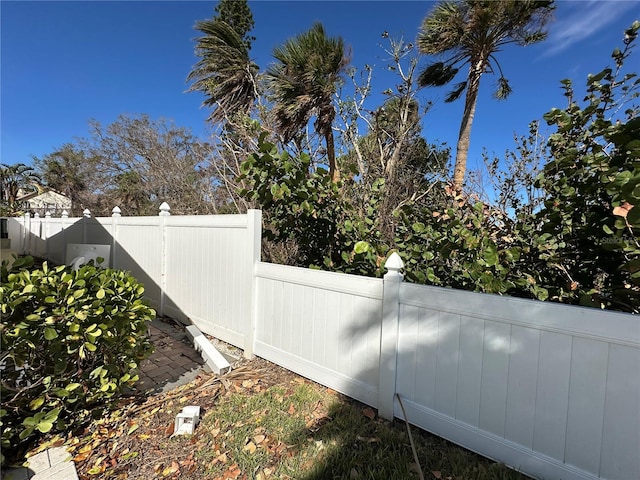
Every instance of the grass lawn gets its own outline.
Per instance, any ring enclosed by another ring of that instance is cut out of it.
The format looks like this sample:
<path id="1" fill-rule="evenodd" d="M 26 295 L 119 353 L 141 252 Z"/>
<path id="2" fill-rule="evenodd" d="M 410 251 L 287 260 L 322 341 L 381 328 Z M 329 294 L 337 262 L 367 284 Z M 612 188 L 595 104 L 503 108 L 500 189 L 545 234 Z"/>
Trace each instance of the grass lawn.
<path id="1" fill-rule="evenodd" d="M 66 439 L 52 439 L 48 445 L 65 442 L 73 455 L 81 479 L 129 479 L 176 478 L 194 480 L 243 479 L 290 479 L 309 480 L 332 479 L 419 479 L 420 467 L 426 479 L 494 480 L 523 479 L 527 477 L 416 428 L 411 429 L 420 466 L 415 463 L 405 423 L 397 419 L 394 423 L 377 418 L 375 410 L 263 360 L 257 359 L 246 363 L 222 378 L 213 375 L 200 377 L 190 384 L 164 394 L 153 395 L 137 401 L 129 399 L 110 417 L 98 420 L 79 435 Z M 193 435 L 172 437 L 175 416 L 185 405 L 200 405 L 201 421 Z"/>

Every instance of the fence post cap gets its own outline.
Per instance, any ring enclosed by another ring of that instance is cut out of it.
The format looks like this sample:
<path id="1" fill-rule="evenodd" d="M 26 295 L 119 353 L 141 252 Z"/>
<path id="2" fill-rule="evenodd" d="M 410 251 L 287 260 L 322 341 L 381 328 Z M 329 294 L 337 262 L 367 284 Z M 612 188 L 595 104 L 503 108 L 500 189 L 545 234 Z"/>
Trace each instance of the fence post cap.
<path id="1" fill-rule="evenodd" d="M 68 214 L 67 210 L 63 210 L 62 214 L 61 215 L 62 218 L 68 218 Z"/>
<path id="2" fill-rule="evenodd" d="M 37 211 L 34 215 L 34 218 L 38 219 L 39 217 L 40 219 L 40 215 Z"/>
<path id="3" fill-rule="evenodd" d="M 165 202 L 164 202 L 159 206 L 160 211 L 159 215 L 162 216 L 166 216 L 170 215 L 170 206 Z"/>
<path id="4" fill-rule="evenodd" d="M 51 213 L 50 211 L 46 211 L 45 216 L 47 218 L 51 218 Z"/>
<path id="5" fill-rule="evenodd" d="M 88 217 L 87 218 L 91 216 L 91 213 L 89 209 L 84 209 L 83 213 L 82 211 L 84 217 Z"/>
<path id="6" fill-rule="evenodd" d="M 385 263 L 385 268 L 390 271 L 398 272 L 400 270 L 404 268 L 404 263 L 401 258 L 397 252 L 393 252 L 388 258 Z"/>
<path id="7" fill-rule="evenodd" d="M 115 206 L 112 210 L 112 216 L 115 217 L 120 217 L 121 215 L 121 209 L 117 206 Z"/>

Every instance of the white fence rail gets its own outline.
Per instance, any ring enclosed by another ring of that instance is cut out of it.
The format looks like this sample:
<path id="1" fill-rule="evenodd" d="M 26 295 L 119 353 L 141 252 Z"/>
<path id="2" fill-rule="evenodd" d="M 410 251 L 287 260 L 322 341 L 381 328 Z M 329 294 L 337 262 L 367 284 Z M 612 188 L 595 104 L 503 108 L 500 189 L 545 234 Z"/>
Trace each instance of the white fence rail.
<path id="1" fill-rule="evenodd" d="M 640 319 L 634 315 L 402 283 L 402 260 L 396 255 L 389 258 L 385 280 L 260 263 L 260 211 L 251 211 L 246 215 L 213 216 L 57 219 L 10 219 L 9 232 L 16 250 L 61 261 L 65 243 L 110 243 L 113 267 L 129 270 L 145 284 L 149 297 L 161 312 L 196 324 L 203 331 L 245 349 L 246 356 L 256 354 L 375 407 L 384 418 L 402 417 L 396 394 L 401 396 L 411 423 L 539 479 L 640 480 Z"/>

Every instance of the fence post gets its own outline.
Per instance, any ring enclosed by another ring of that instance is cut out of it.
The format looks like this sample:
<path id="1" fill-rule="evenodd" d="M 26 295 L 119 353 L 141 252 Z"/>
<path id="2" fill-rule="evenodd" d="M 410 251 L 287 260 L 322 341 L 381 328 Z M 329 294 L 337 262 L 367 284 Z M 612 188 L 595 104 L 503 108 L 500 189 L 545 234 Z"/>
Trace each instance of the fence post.
<path id="1" fill-rule="evenodd" d="M 396 390 L 398 329 L 399 317 L 399 294 L 400 284 L 403 280 L 403 274 L 399 272 L 405 265 L 397 253 L 393 252 L 386 261 L 385 268 L 389 271 L 384 275 L 383 290 L 383 301 L 381 331 L 379 377 L 378 408 L 378 415 L 388 420 L 394 420 L 394 399 Z"/>
<path id="2" fill-rule="evenodd" d="M 91 217 L 91 213 L 89 209 L 84 209 L 83 214 L 83 244 L 87 244 L 87 219 Z"/>
<path id="3" fill-rule="evenodd" d="M 111 263 L 111 268 L 115 269 L 119 268 L 117 266 L 116 252 L 117 244 L 117 231 L 118 221 L 121 216 L 121 209 L 116 205 L 112 210 L 112 235 L 111 258 L 112 256 Z"/>
<path id="4" fill-rule="evenodd" d="M 159 224 L 160 234 L 161 267 L 160 276 L 160 302 L 159 315 L 164 316 L 166 281 L 167 258 L 166 233 L 166 219 L 170 214 L 170 206 L 164 201 L 159 207 L 160 213 L 159 212 L 160 220 Z"/>
<path id="5" fill-rule="evenodd" d="M 21 241 L 21 253 L 26 255 L 31 253 L 29 251 L 30 231 L 31 226 L 30 223 L 30 215 L 28 212 L 23 215 L 23 225 L 22 233 L 23 233 Z"/>
<path id="6" fill-rule="evenodd" d="M 249 209 L 247 212 L 247 226 L 250 238 L 249 237 L 250 253 L 248 260 L 250 263 L 247 267 L 247 272 L 249 276 L 250 286 L 250 309 L 247 321 L 247 328 L 245 329 L 244 352 L 244 357 L 251 360 L 254 356 L 254 343 L 256 324 L 259 317 L 257 309 L 257 278 L 255 274 L 256 269 L 256 265 L 261 259 L 261 228 L 262 214 L 261 210 Z"/>
<path id="7" fill-rule="evenodd" d="M 63 240 L 62 245 L 63 245 L 62 258 L 62 263 L 66 262 L 66 251 L 63 249 L 66 249 L 67 241 L 66 233 L 67 227 L 67 220 L 69 216 L 69 214 L 67 210 L 63 210 L 62 214 L 61 215 L 61 231 Z"/>
<path id="8" fill-rule="evenodd" d="M 33 239 L 31 243 L 30 248 L 31 255 L 39 256 L 39 244 L 42 238 L 42 222 L 40 216 L 38 212 L 36 212 L 33 217 L 33 225 L 36 230 L 36 235 L 32 235 Z"/>
<path id="9" fill-rule="evenodd" d="M 45 253 L 44 257 L 48 260 L 50 260 L 49 255 L 49 241 L 51 212 L 47 211 L 45 212 L 44 229 L 43 227 L 44 235 L 45 249 Z"/>

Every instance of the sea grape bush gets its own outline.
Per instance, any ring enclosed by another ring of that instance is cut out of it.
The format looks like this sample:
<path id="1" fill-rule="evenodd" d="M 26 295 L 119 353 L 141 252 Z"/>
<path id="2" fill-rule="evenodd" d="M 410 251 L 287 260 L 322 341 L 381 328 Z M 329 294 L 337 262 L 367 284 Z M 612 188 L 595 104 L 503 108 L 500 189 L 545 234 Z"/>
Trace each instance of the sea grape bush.
<path id="1" fill-rule="evenodd" d="M 147 334 L 147 323 L 156 316 L 143 297 L 144 289 L 129 273 L 88 264 L 75 271 L 66 266 L 49 267 L 45 262 L 40 269 L 29 268 L 29 260 L 18 259 L 10 269 L 2 264 L 0 289 L 2 322 L 1 329 L 0 367 L 2 371 L 0 422 L 2 433 L 1 445 L 4 454 L 12 456 L 40 435 L 48 432 L 65 431 L 101 414 L 124 390 L 136 381 L 139 362 L 150 354 L 153 348 Z"/>

